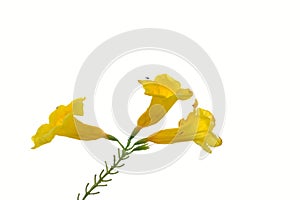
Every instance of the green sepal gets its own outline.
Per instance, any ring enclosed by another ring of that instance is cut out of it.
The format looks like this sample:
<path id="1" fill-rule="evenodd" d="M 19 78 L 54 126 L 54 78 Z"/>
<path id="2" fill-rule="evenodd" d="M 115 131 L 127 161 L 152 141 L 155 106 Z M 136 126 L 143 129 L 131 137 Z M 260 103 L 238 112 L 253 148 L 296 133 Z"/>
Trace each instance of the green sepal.
<path id="1" fill-rule="evenodd" d="M 138 145 L 143 144 L 149 141 L 148 140 L 147 138 L 142 138 L 144 139 L 141 139 L 134 143 L 136 144 L 133 145 Z"/>
<path id="2" fill-rule="evenodd" d="M 115 137 L 111 135 L 107 134 L 107 139 L 110 140 L 114 141 L 118 141 L 119 140 Z"/>
<path id="3" fill-rule="evenodd" d="M 148 144 L 144 144 L 140 146 L 134 148 L 133 151 L 139 151 L 144 150 L 148 150 L 149 148 Z"/>

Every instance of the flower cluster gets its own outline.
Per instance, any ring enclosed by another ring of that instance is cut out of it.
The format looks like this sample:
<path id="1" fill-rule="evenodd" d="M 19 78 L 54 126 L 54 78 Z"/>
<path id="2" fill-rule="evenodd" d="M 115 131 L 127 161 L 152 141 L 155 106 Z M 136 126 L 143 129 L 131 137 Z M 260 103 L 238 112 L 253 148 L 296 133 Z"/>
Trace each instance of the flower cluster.
<path id="1" fill-rule="evenodd" d="M 94 175 L 93 183 L 89 188 L 89 182 L 86 186 L 83 194 L 78 193 L 77 200 L 85 200 L 88 196 L 98 194 L 100 191 L 95 191 L 98 187 L 107 186 L 107 182 L 112 181 L 106 177 L 118 173 L 118 169 L 125 165 L 122 162 L 128 158 L 133 152 L 145 150 L 149 149 L 148 142 L 159 144 L 171 144 L 179 142 L 193 141 L 204 149 L 208 153 L 212 152 L 211 147 L 216 147 L 222 144 L 222 139 L 213 133 L 213 129 L 215 125 L 215 119 L 212 113 L 207 110 L 198 107 L 198 103 L 196 99 L 193 107 L 193 111 L 189 113 L 186 119 L 181 119 L 178 124 L 178 127 L 159 131 L 151 134 L 147 137 L 132 143 L 131 142 L 141 129 L 155 124 L 161 120 L 178 100 L 185 100 L 189 99 L 193 96 L 193 92 L 189 89 L 181 88 L 181 83 L 165 73 L 157 76 L 154 80 L 138 80 L 145 90 L 145 94 L 152 97 L 151 102 L 147 109 L 137 120 L 137 124 L 128 140 L 125 146 L 114 136 L 106 133 L 99 127 L 89 125 L 79 121 L 76 116 L 84 116 L 83 105 L 84 98 L 79 98 L 74 100 L 66 106 L 62 105 L 57 107 L 49 116 L 49 123 L 41 125 L 32 139 L 34 143 L 33 149 L 37 148 L 52 141 L 56 135 L 81 140 L 94 140 L 102 138 L 117 142 L 120 146 L 117 155 L 113 155 L 113 163 L 109 166 L 105 161 L 105 167 L 99 175 Z"/>
<path id="2" fill-rule="evenodd" d="M 102 138 L 118 141 L 115 137 L 106 133 L 100 128 L 86 124 L 78 120 L 75 116 L 83 116 L 83 102 L 86 98 L 79 98 L 74 100 L 66 106 L 62 105 L 57 107 L 49 116 L 49 123 L 41 125 L 32 139 L 34 143 L 34 149 L 52 141 L 55 136 L 63 136 L 80 140 L 94 140 Z M 186 119 L 181 119 L 178 124 L 178 127 L 159 131 L 150 135 L 142 140 L 145 142 L 151 142 L 159 144 L 171 144 L 179 142 L 193 141 L 204 149 L 206 152 L 211 153 L 211 147 L 216 147 L 222 144 L 222 139 L 213 133 L 213 129 L 215 125 L 215 119 L 212 113 L 207 110 L 198 107 L 197 99 L 193 107 L 193 111 L 188 115 Z M 165 73 L 157 76 L 154 80 L 138 80 L 145 90 L 145 94 L 152 97 L 150 105 L 145 112 L 141 115 L 137 121 L 137 125 L 132 134 L 130 140 L 143 128 L 150 126 L 160 121 L 178 100 L 187 100 L 193 96 L 193 92 L 189 89 L 181 88 L 181 83 Z"/>

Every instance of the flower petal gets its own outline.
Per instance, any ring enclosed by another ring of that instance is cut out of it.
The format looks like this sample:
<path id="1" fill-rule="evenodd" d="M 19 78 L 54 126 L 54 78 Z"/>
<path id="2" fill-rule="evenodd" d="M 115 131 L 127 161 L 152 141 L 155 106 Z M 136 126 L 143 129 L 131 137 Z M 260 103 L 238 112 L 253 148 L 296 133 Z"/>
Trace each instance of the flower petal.
<path id="1" fill-rule="evenodd" d="M 202 150 L 204 150 L 209 153 L 212 153 L 212 151 L 208 145 L 209 144 L 206 144 L 203 140 L 197 139 L 199 140 L 195 140 L 193 141 L 204 149 Z"/>
<path id="2" fill-rule="evenodd" d="M 82 116 L 83 114 L 83 101 L 86 99 L 84 98 L 79 98 L 74 100 L 66 106 L 62 105 L 58 106 L 55 111 L 52 112 L 49 117 L 49 124 L 53 125 L 54 126 L 61 125 L 65 116 L 69 114 L 69 113 L 73 113 L 74 115 L 78 115 Z"/>
<path id="3" fill-rule="evenodd" d="M 35 135 L 31 138 L 34 143 L 34 147 L 31 148 L 34 149 L 48 143 L 52 141 L 52 140 L 55 136 L 54 131 L 53 133 L 54 127 L 48 124 L 42 124 L 38 129 Z"/>
<path id="4" fill-rule="evenodd" d="M 211 112 L 208 111 L 201 108 L 196 109 L 197 104 L 196 100 L 194 106 L 194 111 L 190 113 L 186 119 L 181 119 L 178 124 L 179 128 L 177 128 L 162 130 L 149 136 L 148 141 L 160 144 L 167 144 L 179 142 L 189 141 L 193 141 L 197 144 L 201 146 L 203 149 L 209 153 L 213 152 L 209 147 L 216 147 L 222 145 L 222 139 L 214 134 L 212 131 L 215 125 L 215 121 L 214 117 Z"/>
<path id="5" fill-rule="evenodd" d="M 186 120 L 184 119 L 180 120 L 179 123 L 179 131 L 184 133 L 187 134 L 194 134 L 194 136 L 197 132 L 198 124 L 198 118 L 199 118 L 196 113 L 196 111 L 194 111 L 190 113 L 189 114 Z"/>
<path id="6" fill-rule="evenodd" d="M 182 89 L 181 86 L 180 82 L 174 79 L 170 76 L 166 74 L 161 74 L 156 77 L 154 81 L 148 80 L 139 80 L 139 81 L 143 86 L 145 90 L 145 94 L 151 96 L 156 96 L 168 98 L 171 96 L 176 95 L 178 99 L 183 100 L 189 99 L 193 94 L 192 90 L 186 89 Z"/>
<path id="7" fill-rule="evenodd" d="M 83 102 L 86 98 L 79 98 L 74 100 L 66 106 L 62 105 L 57 107 L 56 110 L 51 113 L 49 117 L 49 124 L 45 124 L 39 127 L 36 134 L 32 138 L 35 145 L 33 148 L 36 148 L 44 144 L 48 143 L 57 135 L 63 136 L 76 139 L 83 140 L 94 140 L 100 138 L 107 138 L 107 134 L 101 129 L 97 127 L 88 125 L 81 122 L 74 117 L 74 115 L 78 115 L 82 116 L 84 114 L 83 109 Z"/>
<path id="8" fill-rule="evenodd" d="M 193 96 L 193 92 L 189 89 L 179 89 L 178 91 L 177 89 L 176 95 L 179 100 L 186 100 Z"/>
<path id="9" fill-rule="evenodd" d="M 68 114 L 65 118 L 63 122 L 61 127 L 60 127 L 54 132 L 58 135 L 80 140 L 93 140 L 101 138 L 107 138 L 107 136 L 102 129 L 98 128 L 98 127 L 85 124 L 76 119 L 72 114 Z"/>
<path id="10" fill-rule="evenodd" d="M 172 129 L 167 129 L 159 131 L 151 135 L 147 138 L 149 142 L 150 141 L 159 144 L 170 144 L 179 142 L 192 141 L 193 141 L 195 135 L 193 134 L 185 134 L 181 132 L 180 132 L 178 128 L 170 128 Z"/>
<path id="11" fill-rule="evenodd" d="M 176 102 L 178 99 L 185 100 L 191 97 L 194 94 L 188 89 L 182 89 L 180 82 L 174 79 L 170 76 L 166 74 L 161 74 L 156 77 L 154 81 L 148 80 L 138 80 L 143 86 L 145 90 L 145 95 L 153 96 L 150 104 L 146 111 L 140 116 L 137 122 L 138 127 L 146 127 L 154 124 L 160 121 L 169 110 Z"/>
<path id="12" fill-rule="evenodd" d="M 154 124 L 160 121 L 168 111 L 175 103 L 177 100 L 178 99 L 174 96 L 169 97 L 171 98 L 154 97 L 153 96 L 150 104 L 146 111 L 140 116 L 137 122 L 137 125 L 141 127 L 146 127 Z"/>
<path id="13" fill-rule="evenodd" d="M 138 80 L 140 81 L 138 82 L 142 84 L 144 89 L 145 89 L 145 94 L 149 96 L 153 96 L 162 97 L 168 98 L 175 95 L 175 92 L 166 87 L 165 86 L 155 82 L 146 80 Z"/>
<path id="14" fill-rule="evenodd" d="M 72 101 L 67 107 L 70 107 L 74 115 L 83 116 L 84 114 L 83 106 L 83 102 L 86 98 L 84 97 L 82 98 L 78 98 Z"/>
<path id="15" fill-rule="evenodd" d="M 176 93 L 177 90 L 180 89 L 181 85 L 179 81 L 176 80 L 167 74 L 162 74 L 157 76 L 156 75 L 155 82 L 156 82 L 161 85 L 163 85 L 168 88 L 175 93 Z"/>
<path id="16" fill-rule="evenodd" d="M 171 128 L 173 129 L 168 129 L 162 130 L 153 134 L 148 137 L 147 136 L 147 140 L 158 144 L 170 144 L 174 142 L 172 142 L 176 136 L 178 132 L 178 128 Z"/>
<path id="17" fill-rule="evenodd" d="M 221 145 L 222 145 L 222 139 L 214 134 L 213 133 L 209 133 L 206 138 L 206 141 L 209 146 L 213 147 L 217 147 Z"/>

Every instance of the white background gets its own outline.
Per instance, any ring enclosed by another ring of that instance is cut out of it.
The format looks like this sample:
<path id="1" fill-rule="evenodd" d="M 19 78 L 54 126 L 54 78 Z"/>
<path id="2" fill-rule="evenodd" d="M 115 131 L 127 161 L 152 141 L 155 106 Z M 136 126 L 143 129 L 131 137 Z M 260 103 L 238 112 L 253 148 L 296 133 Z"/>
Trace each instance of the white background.
<path id="1" fill-rule="evenodd" d="M 71 1 L 52 1 L 46 4 L 39 1 L 0 1 L 0 71 L 1 111 L 1 136 L 0 140 L 1 164 L 0 179 L 1 199 L 75 199 L 77 192 L 82 192 L 86 182 L 91 180 L 94 173 L 98 172 L 101 166 L 86 152 L 79 141 L 56 137 L 52 143 L 35 150 L 29 149 L 32 145 L 30 138 L 35 132 L 39 125 L 46 122 L 49 113 L 59 104 L 66 104 L 72 99 L 75 80 L 82 64 L 91 51 L 108 38 L 120 33 L 134 29 L 151 27 L 169 29 L 182 33 L 200 44 L 210 56 L 216 65 L 224 83 L 227 101 L 226 120 L 222 136 L 225 144 L 218 148 L 206 160 L 198 160 L 198 146 L 193 145 L 183 158 L 170 167 L 160 172 L 140 176 L 123 174 L 114 177 L 108 188 L 104 188 L 102 194 L 94 199 L 180 199 L 184 198 L 195 199 L 299 199 L 300 172 L 299 156 L 300 148 L 298 143 L 299 137 L 299 87 L 300 83 L 298 69 L 300 64 L 299 55 L 300 50 L 299 5 L 298 1 L 268 1 L 264 0 L 240 1 L 155 1 Z"/>

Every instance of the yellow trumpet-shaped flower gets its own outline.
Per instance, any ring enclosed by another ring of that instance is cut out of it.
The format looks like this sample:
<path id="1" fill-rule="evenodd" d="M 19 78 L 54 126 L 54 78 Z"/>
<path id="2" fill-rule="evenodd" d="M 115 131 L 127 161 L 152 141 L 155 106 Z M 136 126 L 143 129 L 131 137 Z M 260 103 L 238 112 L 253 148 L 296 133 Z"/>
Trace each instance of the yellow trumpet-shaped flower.
<path id="1" fill-rule="evenodd" d="M 79 98 L 74 100 L 66 106 L 62 105 L 57 107 L 56 110 L 51 113 L 49 117 L 49 124 L 44 124 L 39 127 L 36 133 L 32 138 L 34 145 L 33 149 L 45 144 L 51 142 L 56 135 L 63 136 L 80 140 L 94 140 L 100 138 L 107 138 L 107 134 L 101 129 L 97 127 L 88 125 L 81 122 L 74 117 L 74 115 L 83 116 L 83 102 L 86 98 Z"/>
<path id="2" fill-rule="evenodd" d="M 214 147 L 221 146 L 222 142 L 221 138 L 214 134 L 212 131 L 215 125 L 215 121 L 214 117 L 212 113 L 206 110 L 199 108 L 194 107 L 194 111 L 189 114 L 186 120 L 182 119 L 179 122 L 179 127 L 175 128 L 162 130 L 151 135 L 146 140 L 159 144 L 168 144 L 187 141 L 193 141 L 197 144 L 201 146 L 204 150 L 210 153 L 212 152 L 210 147 Z"/>
<path id="3" fill-rule="evenodd" d="M 173 106 L 177 100 L 185 100 L 190 98 L 194 93 L 190 90 L 181 88 L 181 84 L 170 76 L 166 74 L 161 74 L 156 77 L 154 81 L 150 80 L 139 80 L 145 90 L 146 95 L 153 96 L 150 104 L 146 111 L 140 116 L 137 122 L 138 127 L 143 128 L 154 124 L 160 121 L 169 110 Z"/>

